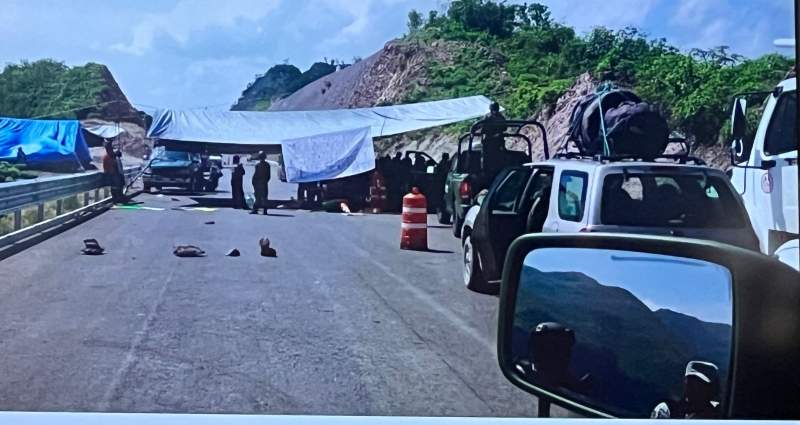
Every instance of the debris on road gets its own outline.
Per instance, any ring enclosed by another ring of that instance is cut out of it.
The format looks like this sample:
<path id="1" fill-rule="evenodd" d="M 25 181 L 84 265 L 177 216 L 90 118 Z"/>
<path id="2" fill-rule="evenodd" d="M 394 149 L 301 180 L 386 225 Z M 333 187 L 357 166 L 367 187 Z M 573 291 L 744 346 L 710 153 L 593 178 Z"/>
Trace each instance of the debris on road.
<path id="1" fill-rule="evenodd" d="M 171 197 L 171 200 L 174 201 L 180 201 L 180 199 L 175 197 Z"/>
<path id="2" fill-rule="evenodd" d="M 83 242 L 85 246 L 81 251 L 83 255 L 103 255 L 105 249 L 101 247 L 96 239 L 85 239 Z"/>
<path id="3" fill-rule="evenodd" d="M 259 242 L 261 250 L 261 255 L 265 257 L 277 257 L 277 253 L 276 250 L 270 247 L 270 240 L 267 238 L 260 238 Z"/>
<path id="4" fill-rule="evenodd" d="M 207 221 L 203 224 L 211 225 L 215 224 L 215 221 Z"/>
<path id="5" fill-rule="evenodd" d="M 236 257 L 240 256 L 240 253 L 238 249 L 234 248 L 235 249 L 231 249 L 226 255 L 227 256 Z"/>
<path id="6" fill-rule="evenodd" d="M 349 206 L 347 206 L 347 200 L 342 198 L 336 198 L 338 199 L 333 199 L 322 202 L 321 206 L 324 211 L 329 212 L 334 212 L 338 213 L 347 212 L 349 211 Z M 348 208 L 348 211 L 343 211 L 343 205 Z"/>
<path id="7" fill-rule="evenodd" d="M 173 254 L 179 257 L 202 257 L 206 255 L 205 251 L 204 251 L 198 247 L 191 245 L 179 245 L 174 249 Z"/>

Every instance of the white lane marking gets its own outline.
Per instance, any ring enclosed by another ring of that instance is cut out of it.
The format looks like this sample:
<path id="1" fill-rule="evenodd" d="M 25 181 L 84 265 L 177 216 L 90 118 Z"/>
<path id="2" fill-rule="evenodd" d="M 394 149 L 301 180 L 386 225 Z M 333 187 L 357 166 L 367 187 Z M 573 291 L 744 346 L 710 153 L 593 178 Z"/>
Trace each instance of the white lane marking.
<path id="1" fill-rule="evenodd" d="M 141 326 L 140 330 L 135 332 L 135 336 L 120 366 L 114 374 L 108 386 L 100 403 L 98 410 L 102 411 L 106 411 L 110 410 L 111 401 L 117 388 L 121 384 L 125 374 L 132 366 L 136 359 L 136 354 L 148 331 L 155 319 L 157 311 L 163 300 L 168 284 L 172 281 L 176 267 L 171 267 L 169 274 L 164 280 L 157 297 Z"/>

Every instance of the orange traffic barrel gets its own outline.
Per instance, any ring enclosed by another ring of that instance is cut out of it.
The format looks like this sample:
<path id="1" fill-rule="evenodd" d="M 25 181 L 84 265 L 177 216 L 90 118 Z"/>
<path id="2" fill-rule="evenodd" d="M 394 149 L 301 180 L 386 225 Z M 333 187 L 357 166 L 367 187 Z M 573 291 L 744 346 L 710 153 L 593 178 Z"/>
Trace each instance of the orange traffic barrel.
<path id="1" fill-rule="evenodd" d="M 403 197 L 401 233 L 401 249 L 416 250 L 427 250 L 427 205 L 425 196 L 421 193 L 417 187 L 413 187 L 411 192 Z"/>

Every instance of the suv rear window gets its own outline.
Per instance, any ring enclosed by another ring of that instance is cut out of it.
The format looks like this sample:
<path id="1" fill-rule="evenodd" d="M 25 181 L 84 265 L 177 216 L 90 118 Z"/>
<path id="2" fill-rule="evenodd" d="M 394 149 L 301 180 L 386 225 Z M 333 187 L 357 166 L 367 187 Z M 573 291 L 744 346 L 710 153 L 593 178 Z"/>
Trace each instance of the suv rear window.
<path id="1" fill-rule="evenodd" d="M 723 228 L 739 228 L 746 225 L 743 208 L 736 201 L 728 183 L 719 176 L 651 174 L 643 175 L 625 175 L 620 173 L 607 175 L 604 180 L 601 207 L 601 224 L 646 227 Z"/>

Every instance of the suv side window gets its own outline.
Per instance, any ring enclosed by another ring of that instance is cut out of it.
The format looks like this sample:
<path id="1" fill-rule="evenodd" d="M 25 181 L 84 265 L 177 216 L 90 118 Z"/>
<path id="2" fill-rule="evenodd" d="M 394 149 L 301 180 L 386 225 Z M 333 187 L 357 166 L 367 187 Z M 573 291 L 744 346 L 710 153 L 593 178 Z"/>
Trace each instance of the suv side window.
<path id="1" fill-rule="evenodd" d="M 498 186 L 491 200 L 491 209 L 492 213 L 512 213 L 517 212 L 524 189 L 530 175 L 532 169 L 526 168 L 510 170 L 502 183 Z"/>
<path id="2" fill-rule="evenodd" d="M 563 171 L 560 177 L 559 185 L 558 206 L 559 218 L 569 221 L 578 221 L 582 220 L 584 211 L 586 197 L 588 174 L 584 172 L 570 171 Z"/>

